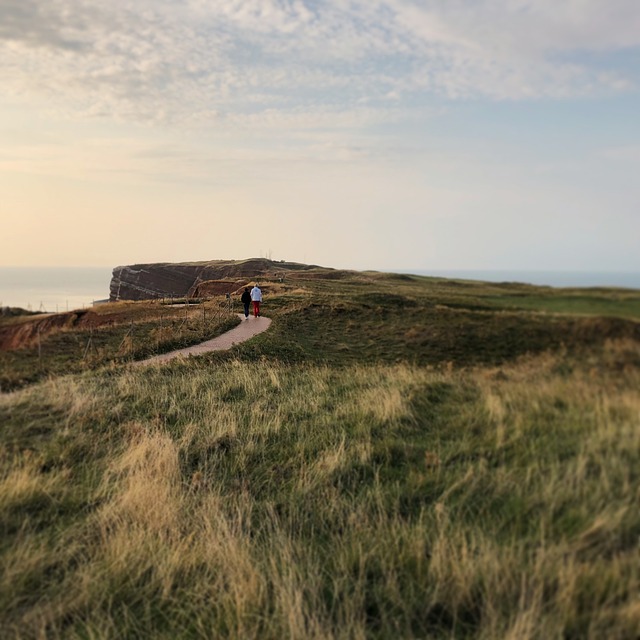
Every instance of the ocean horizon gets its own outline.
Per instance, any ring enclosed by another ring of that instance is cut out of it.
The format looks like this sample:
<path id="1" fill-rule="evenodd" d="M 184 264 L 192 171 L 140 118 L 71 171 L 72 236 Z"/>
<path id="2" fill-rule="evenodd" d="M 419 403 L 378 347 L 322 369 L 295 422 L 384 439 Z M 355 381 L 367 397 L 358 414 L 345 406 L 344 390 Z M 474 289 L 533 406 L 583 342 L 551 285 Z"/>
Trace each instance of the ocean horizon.
<path id="1" fill-rule="evenodd" d="M 108 299 L 112 268 L 108 267 L 0 267 L 0 307 L 18 307 L 34 311 L 59 312 L 91 307 L 94 301 Z"/>
<path id="2" fill-rule="evenodd" d="M 90 307 L 94 301 L 108 299 L 112 267 L 0 267 L 0 307 L 19 307 L 34 311 L 58 312 Z M 595 287 L 617 287 L 640 290 L 640 272 L 491 270 L 386 269 L 390 273 L 403 273 L 443 278 L 497 282 L 519 282 L 541 286 L 586 288 Z"/>

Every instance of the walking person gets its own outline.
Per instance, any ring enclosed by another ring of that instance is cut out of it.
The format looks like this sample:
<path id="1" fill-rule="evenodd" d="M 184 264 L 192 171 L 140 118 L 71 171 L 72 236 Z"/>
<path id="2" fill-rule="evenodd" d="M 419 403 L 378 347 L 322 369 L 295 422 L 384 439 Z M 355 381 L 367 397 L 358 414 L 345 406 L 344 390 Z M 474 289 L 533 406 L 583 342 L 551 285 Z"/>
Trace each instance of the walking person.
<path id="1" fill-rule="evenodd" d="M 253 305 L 254 317 L 260 317 L 260 304 L 262 301 L 262 293 L 256 282 L 254 287 L 250 293 L 251 300 L 253 301 Z"/>
<path id="2" fill-rule="evenodd" d="M 245 287 L 244 291 L 241 297 L 241 301 L 244 306 L 244 310 L 245 320 L 248 319 L 251 300 L 251 295 L 249 289 L 249 287 Z"/>

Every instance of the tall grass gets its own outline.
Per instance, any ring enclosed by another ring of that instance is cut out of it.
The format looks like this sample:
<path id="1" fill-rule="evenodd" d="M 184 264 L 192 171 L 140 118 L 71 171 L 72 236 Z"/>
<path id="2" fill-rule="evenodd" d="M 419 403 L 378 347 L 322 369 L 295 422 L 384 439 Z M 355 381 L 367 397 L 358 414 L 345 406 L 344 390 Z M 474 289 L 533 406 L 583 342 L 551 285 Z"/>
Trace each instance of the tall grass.
<path id="1" fill-rule="evenodd" d="M 595 364 L 546 353 L 499 368 L 444 370 L 398 365 L 331 367 L 229 361 L 212 366 L 207 359 L 142 370 L 106 369 L 96 374 L 56 379 L 0 398 L 3 448 L 0 467 L 0 635 L 5 638 L 226 638 L 636 638 L 640 633 L 639 479 L 640 471 L 640 372 L 628 363 L 638 358 L 637 343 L 616 341 Z"/>
<path id="2" fill-rule="evenodd" d="M 117 303 L 105 306 L 112 310 L 115 319 L 94 329 L 90 327 L 79 328 L 74 326 L 55 330 L 43 335 L 40 344 L 33 341 L 19 349 L 8 351 L 0 351 L 0 392 L 13 390 L 47 377 L 91 369 L 108 364 L 121 363 L 196 344 L 220 335 L 237 325 L 239 321 L 237 315 L 217 306 L 166 310 L 164 306 L 156 302 L 146 302 L 125 304 Z M 93 316 L 109 316 L 105 310 Z"/>

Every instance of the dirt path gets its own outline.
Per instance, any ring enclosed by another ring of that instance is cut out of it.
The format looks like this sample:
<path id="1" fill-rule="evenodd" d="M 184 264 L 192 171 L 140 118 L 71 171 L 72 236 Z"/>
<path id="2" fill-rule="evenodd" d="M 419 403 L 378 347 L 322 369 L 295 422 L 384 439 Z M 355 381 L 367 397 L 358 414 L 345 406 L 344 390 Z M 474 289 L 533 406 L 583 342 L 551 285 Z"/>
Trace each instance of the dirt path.
<path id="1" fill-rule="evenodd" d="M 251 316 L 247 319 L 244 318 L 244 314 L 237 314 L 241 319 L 241 323 L 233 329 L 217 337 L 199 344 L 155 356 L 132 363 L 135 366 L 164 363 L 177 357 L 186 357 L 190 355 L 201 355 L 212 351 L 225 350 L 230 348 L 236 344 L 243 342 L 264 331 L 271 325 L 271 319 L 262 316 L 257 318 Z"/>

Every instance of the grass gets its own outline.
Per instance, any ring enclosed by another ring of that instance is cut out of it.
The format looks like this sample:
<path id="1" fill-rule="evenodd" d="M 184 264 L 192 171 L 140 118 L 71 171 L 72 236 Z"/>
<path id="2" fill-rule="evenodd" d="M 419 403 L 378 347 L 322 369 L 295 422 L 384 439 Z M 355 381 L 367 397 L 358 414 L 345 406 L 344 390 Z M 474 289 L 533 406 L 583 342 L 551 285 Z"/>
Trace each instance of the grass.
<path id="1" fill-rule="evenodd" d="M 522 310 L 534 310 L 577 315 L 600 316 L 634 318 L 640 318 L 640 296 L 630 293 L 622 293 L 602 292 L 606 295 L 601 295 L 597 290 L 587 294 L 578 291 L 566 294 L 558 293 L 547 296 L 539 295 L 529 296 L 525 295 L 513 296 L 486 296 L 483 300 L 500 307 L 509 307 Z"/>
<path id="2" fill-rule="evenodd" d="M 609 293 L 598 291 L 593 298 L 594 312 L 581 316 L 572 314 L 565 295 L 558 294 L 555 307 L 560 313 L 548 313 L 550 294 L 540 295 L 549 288 L 436 280 L 415 276 L 371 275 L 357 279 L 335 281 L 307 280 L 301 275 L 296 277 L 293 292 L 277 290 L 266 300 L 265 311 L 277 320 L 269 333 L 240 348 L 241 355 L 250 359 L 260 357 L 275 358 L 288 362 L 317 362 L 335 366 L 347 363 L 404 362 L 420 365 L 435 365 L 451 362 L 457 365 L 494 364 L 508 361 L 521 355 L 565 347 L 571 350 L 602 343 L 609 338 L 640 340 L 640 293 L 628 293 L 623 299 L 615 290 Z M 512 307 L 514 292 L 519 292 L 520 309 Z M 495 292 L 505 290 L 505 300 Z M 597 310 L 606 311 L 606 315 L 597 315 Z"/>
<path id="3" fill-rule="evenodd" d="M 212 369 L 205 360 L 142 371 L 103 371 L 101 375 L 63 378 L 2 398 L 0 416 L 13 427 L 3 432 L 1 605 L 4 637 L 227 637 L 603 637 L 633 638 L 640 629 L 637 489 L 640 464 L 638 372 L 616 373 L 638 357 L 637 344 L 609 344 L 607 358 L 596 376 L 580 362 L 567 374 L 561 356 L 530 357 L 506 368 L 443 372 L 403 365 L 339 368 L 232 361 Z"/>
<path id="4" fill-rule="evenodd" d="M 110 362 L 71 375 L 55 376 L 0 397 L 0 636 L 4 638 L 514 638 L 637 638 L 640 634 L 640 514 L 637 508 L 640 473 L 640 346 L 636 323 L 629 319 L 567 317 L 541 312 L 482 308 L 483 289 L 429 281 L 364 276 L 361 281 L 299 281 L 270 289 L 264 311 L 275 319 L 270 330 L 231 352 L 141 369 Z M 411 328 L 439 331 L 431 341 L 411 337 Z"/>
<path id="5" fill-rule="evenodd" d="M 235 326 L 239 321 L 236 315 L 217 305 L 211 303 L 203 309 L 202 304 L 192 308 L 170 307 L 157 303 L 118 303 L 99 307 L 84 324 L 55 330 L 42 335 L 39 346 L 35 339 L 22 348 L 10 351 L 0 351 L 0 391 L 12 390 L 51 376 L 94 369 L 103 365 L 121 363 L 188 346 L 216 337 Z M 29 322 L 32 318 L 19 318 L 20 325 Z M 12 318 L 10 323 L 15 324 L 18 319 Z"/>

